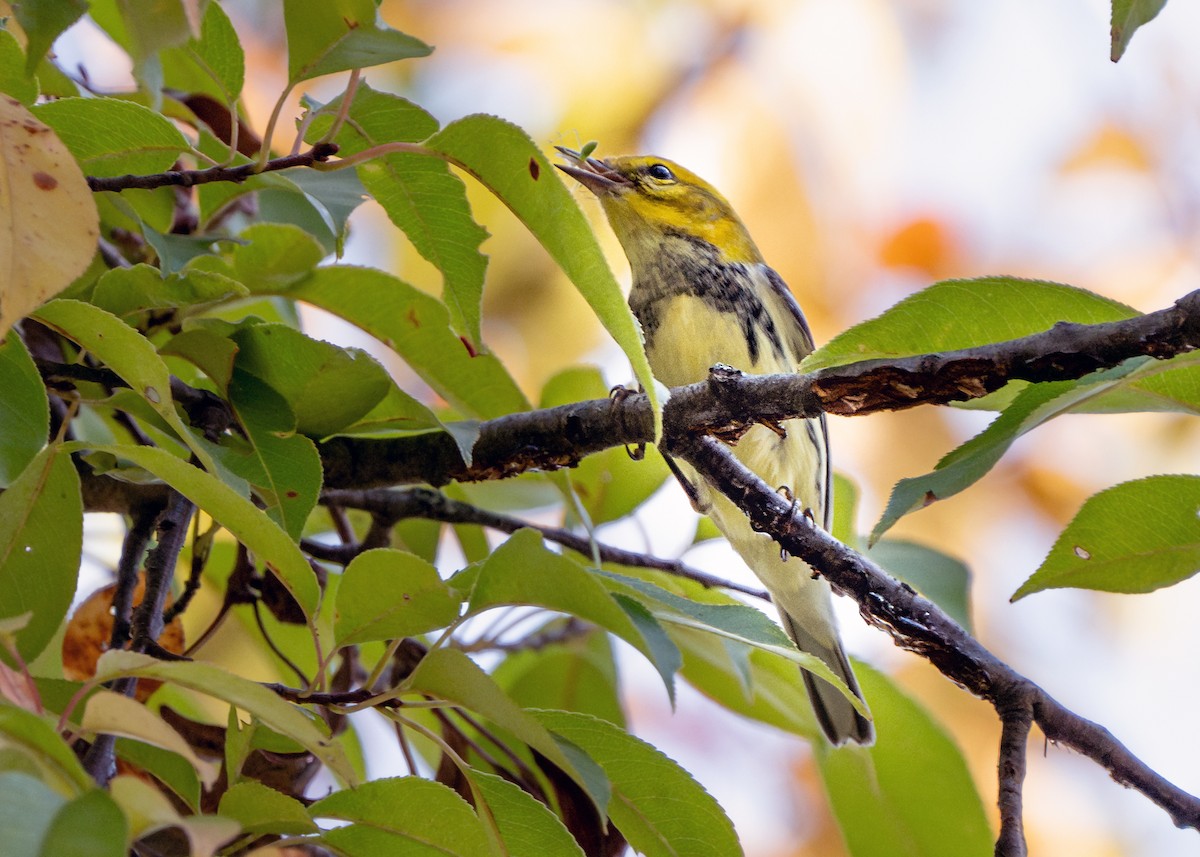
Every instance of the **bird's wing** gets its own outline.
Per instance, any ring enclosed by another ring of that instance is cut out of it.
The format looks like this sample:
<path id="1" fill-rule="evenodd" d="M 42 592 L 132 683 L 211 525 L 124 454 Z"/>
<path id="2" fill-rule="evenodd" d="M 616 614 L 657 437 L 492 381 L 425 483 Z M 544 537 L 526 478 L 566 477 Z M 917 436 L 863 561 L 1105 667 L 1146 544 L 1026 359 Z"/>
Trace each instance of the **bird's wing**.
<path id="1" fill-rule="evenodd" d="M 765 280 L 768 287 L 767 303 L 774 303 L 775 315 L 780 321 L 789 320 L 794 324 L 784 326 L 786 339 L 796 358 L 797 362 L 815 349 L 813 337 L 805 316 L 787 285 L 779 274 L 764 264 Z M 833 488 L 828 434 L 825 415 L 821 414 L 815 421 L 820 442 L 823 446 L 824 477 L 825 491 L 823 515 L 823 527 L 827 530 L 831 529 L 833 502 L 832 494 Z"/>

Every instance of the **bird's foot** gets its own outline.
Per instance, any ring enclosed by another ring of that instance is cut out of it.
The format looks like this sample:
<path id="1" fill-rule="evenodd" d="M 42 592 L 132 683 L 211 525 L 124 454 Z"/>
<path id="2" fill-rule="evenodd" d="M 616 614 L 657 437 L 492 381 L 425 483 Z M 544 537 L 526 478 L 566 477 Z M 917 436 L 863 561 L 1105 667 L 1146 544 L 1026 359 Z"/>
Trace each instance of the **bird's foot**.
<path id="1" fill-rule="evenodd" d="M 623 403 L 628 398 L 636 393 L 645 392 L 639 384 L 637 391 L 621 385 L 616 385 L 609 390 L 609 398 L 615 404 Z M 641 461 L 645 458 L 646 442 L 640 442 L 631 446 L 625 443 L 625 450 L 632 461 Z"/>

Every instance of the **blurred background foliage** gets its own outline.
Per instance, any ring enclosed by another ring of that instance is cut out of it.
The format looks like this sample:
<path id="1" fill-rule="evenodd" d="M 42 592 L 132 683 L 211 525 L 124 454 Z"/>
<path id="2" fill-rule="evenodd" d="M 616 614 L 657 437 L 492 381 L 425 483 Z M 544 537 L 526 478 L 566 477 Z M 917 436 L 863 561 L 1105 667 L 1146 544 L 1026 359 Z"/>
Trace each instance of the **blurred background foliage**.
<path id="1" fill-rule="evenodd" d="M 736 206 L 768 260 L 794 289 L 820 343 L 936 279 L 1002 273 L 1070 283 L 1150 311 L 1196 287 L 1200 217 L 1200 55 L 1194 51 L 1200 8 L 1177 2 L 1140 33 L 1118 66 L 1108 61 L 1109 5 L 1101 0 L 966 2 L 962 0 L 564 0 L 383 0 L 382 15 L 391 25 L 437 46 L 432 58 L 371 71 L 372 87 L 404 93 L 445 123 L 471 112 L 490 111 L 521 126 L 544 147 L 599 141 L 598 155 L 651 151 L 685 164 L 717 185 Z M 1014 605 L 1008 601 L 1088 495 L 1119 481 L 1192 467 L 1200 454 L 1200 427 L 1180 414 L 1060 419 L 1021 440 L 980 485 L 900 522 L 894 534 L 932 544 L 970 565 L 975 631 L 994 651 L 1077 711 L 1106 725 L 1138 755 L 1186 790 L 1200 791 L 1200 756 L 1194 736 L 1197 582 L 1134 598 L 1073 590 L 1044 592 Z M 838 854 L 843 845 L 823 799 L 814 756 L 795 738 L 744 722 L 685 691 L 673 715 L 649 673 L 626 700 L 632 728 L 692 770 L 730 812 L 749 854 L 764 857 Z M 572 364 L 597 364 L 611 384 L 629 382 L 629 366 L 536 240 L 496 199 L 469 183 L 473 211 L 491 233 L 482 336 L 536 402 L 546 381 Z M 1144 799 L 1115 787 L 1093 766 L 1051 748 L 1030 756 L 1025 822 L 1033 854 L 1154 855 L 1194 853 L 1193 834 L 1178 833 Z M 988 422 L 988 415 L 961 409 L 927 409 L 832 421 L 836 466 L 859 486 L 859 530 L 871 528 L 897 479 L 920 473 Z M 991 710 L 860 624 L 850 608 L 842 621 L 854 652 L 891 675 L 941 721 L 963 748 L 986 804 L 994 804 L 997 725 Z M 222 4 L 235 20 L 248 59 L 244 102 L 251 126 L 260 132 L 286 77 L 286 49 L 276 1 L 232 0 Z M 347 260 L 379 265 L 436 294 L 441 279 L 371 203 L 355 213 Z M 680 492 L 670 486 L 608 540 L 669 555 L 688 549 L 697 524 Z M 103 36 L 79 27 L 59 52 L 76 51 L 97 88 L 126 86 L 128 69 L 105 61 Z M 721 546 L 705 543 L 686 553 L 689 563 L 751 583 L 739 561 Z M 584 199 L 619 277 L 628 277 L 622 255 L 593 202 Z M 353 333 L 315 312 L 306 319 L 310 333 L 356 345 Z M 315 81 L 309 92 L 323 101 L 336 95 L 341 81 Z M 636 675 L 650 669 L 630 656 L 624 666 Z M 213 644 L 238 652 L 233 638 Z"/>

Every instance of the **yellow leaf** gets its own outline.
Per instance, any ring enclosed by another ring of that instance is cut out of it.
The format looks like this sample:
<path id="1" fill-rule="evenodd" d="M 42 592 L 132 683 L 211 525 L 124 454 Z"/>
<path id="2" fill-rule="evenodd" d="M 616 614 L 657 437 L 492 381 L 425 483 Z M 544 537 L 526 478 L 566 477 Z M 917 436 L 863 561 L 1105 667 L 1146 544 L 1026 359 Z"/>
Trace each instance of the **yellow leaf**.
<path id="1" fill-rule="evenodd" d="M 80 727 L 86 731 L 125 737 L 146 743 L 180 755 L 193 766 L 206 788 L 211 788 L 216 781 L 219 772 L 217 766 L 198 757 L 186 740 L 164 720 L 140 703 L 120 694 L 100 689 L 88 700 Z"/>
<path id="2" fill-rule="evenodd" d="M 18 320 L 67 287 L 88 266 L 96 250 L 99 235 L 97 211 L 88 185 L 75 159 L 50 128 L 35 118 L 17 99 L 0 94 L 0 338 Z"/>

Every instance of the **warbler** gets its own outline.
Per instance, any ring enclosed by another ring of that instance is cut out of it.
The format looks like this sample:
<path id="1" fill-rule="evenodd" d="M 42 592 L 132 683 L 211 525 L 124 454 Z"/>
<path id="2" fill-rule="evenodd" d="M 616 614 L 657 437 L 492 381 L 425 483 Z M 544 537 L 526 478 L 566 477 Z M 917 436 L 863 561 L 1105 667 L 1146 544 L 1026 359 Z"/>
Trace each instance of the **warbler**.
<path id="1" fill-rule="evenodd" d="M 597 196 L 633 270 L 630 306 L 643 328 L 647 355 L 655 377 L 670 388 L 703 380 L 718 362 L 755 374 L 794 372 L 814 346 L 808 323 L 781 276 L 767 266 L 747 230 L 727 200 L 706 181 L 667 159 L 649 156 L 627 156 L 597 159 L 557 146 L 570 163 L 557 166 Z M 708 514 L 768 590 L 780 614 L 783 627 L 800 650 L 818 656 L 859 698 L 863 697 L 842 646 L 832 611 L 830 585 L 799 560 L 788 561 L 769 536 L 754 531 L 744 513 L 684 463 L 673 466 L 697 509 Z M 772 486 L 788 486 L 800 508 L 808 509 L 828 530 L 832 504 L 828 438 L 824 416 L 751 427 L 732 448 L 738 459 Z M 801 671 L 818 722 L 832 744 L 872 742 L 873 727 L 837 688 L 807 671 Z"/>

